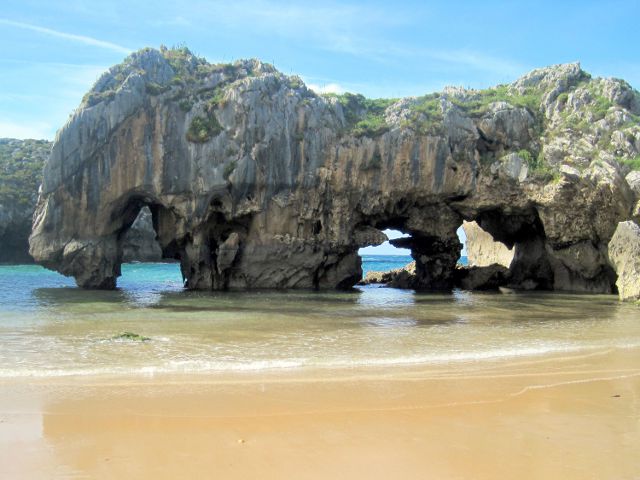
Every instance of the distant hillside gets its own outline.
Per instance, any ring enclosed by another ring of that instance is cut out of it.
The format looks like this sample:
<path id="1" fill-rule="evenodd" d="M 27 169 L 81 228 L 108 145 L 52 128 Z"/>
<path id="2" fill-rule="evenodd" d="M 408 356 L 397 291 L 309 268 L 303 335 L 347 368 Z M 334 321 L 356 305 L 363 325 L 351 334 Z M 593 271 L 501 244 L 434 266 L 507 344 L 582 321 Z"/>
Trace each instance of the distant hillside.
<path id="1" fill-rule="evenodd" d="M 28 253 L 28 238 L 31 228 L 31 221 L 38 194 L 38 188 L 42 180 L 43 165 L 50 154 L 52 143 L 45 140 L 22 140 L 2 138 L 0 142 L 0 262 L 20 263 L 33 261 Z"/>

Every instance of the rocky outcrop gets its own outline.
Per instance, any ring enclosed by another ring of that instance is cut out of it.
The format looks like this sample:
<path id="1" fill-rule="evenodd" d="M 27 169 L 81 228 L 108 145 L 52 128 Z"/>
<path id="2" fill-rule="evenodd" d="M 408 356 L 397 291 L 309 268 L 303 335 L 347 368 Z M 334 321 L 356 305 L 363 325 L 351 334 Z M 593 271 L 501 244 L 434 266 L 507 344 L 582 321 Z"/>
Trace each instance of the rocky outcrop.
<path id="1" fill-rule="evenodd" d="M 362 277 L 358 248 L 383 241 L 382 229 L 393 228 L 410 235 L 391 243 L 411 249 L 415 264 L 415 287 L 429 289 L 451 289 L 461 246 L 455 231 L 464 220 L 473 221 L 514 253 L 509 280 L 517 287 L 611 292 L 616 278 L 607 256 L 607 246 L 618 222 L 630 219 L 637 201 L 625 178 L 638 152 L 638 93 L 620 80 L 591 79 L 576 63 L 536 70 L 512 84 L 481 91 L 457 89 L 403 100 L 371 100 L 353 94 L 320 96 L 306 88 L 301 79 L 280 74 L 270 65 L 253 60 L 215 66 L 185 50 L 144 49 L 103 75 L 58 135 L 48 162 L 30 241 L 32 254 L 40 263 L 75 278 L 84 287 L 113 287 L 119 274 L 124 236 L 143 206 L 150 208 L 164 257 L 179 259 L 188 289 L 297 288 L 348 288 Z"/>
<path id="2" fill-rule="evenodd" d="M 152 214 L 148 207 L 143 207 L 129 230 L 125 234 L 122 243 L 122 256 L 123 262 L 158 262 L 162 260 L 162 251 L 156 240 L 156 235 L 152 221 Z"/>
<path id="3" fill-rule="evenodd" d="M 360 285 L 381 284 L 395 288 L 414 288 L 416 285 L 416 262 L 411 262 L 403 267 L 385 272 L 373 271 L 369 271 L 358 284 Z"/>
<path id="4" fill-rule="evenodd" d="M 512 262 L 514 253 L 512 249 L 508 249 L 505 245 L 500 242 L 495 241 L 491 235 L 485 231 L 475 222 L 470 222 L 464 221 L 463 228 L 466 236 L 467 256 L 468 263 L 470 267 L 483 267 L 495 264 L 501 265 L 508 268 Z"/>
<path id="5" fill-rule="evenodd" d="M 510 272 L 508 268 L 500 264 L 492 264 L 484 266 L 458 267 L 456 274 L 456 286 L 465 290 L 498 290 L 499 287 L 510 284 Z"/>
<path id="6" fill-rule="evenodd" d="M 42 181 L 42 169 L 51 149 L 52 143 L 45 140 L 25 140 L 2 138 L 0 142 L 0 263 L 20 264 L 33 262 L 33 258 L 29 255 L 29 244 L 28 240 L 31 230 L 33 214 L 38 196 L 38 189 Z M 151 221 L 151 212 L 147 209 L 142 209 L 139 216 L 124 237 L 123 246 L 123 261 L 159 261 L 161 257 L 161 250 L 155 239 L 155 233 Z"/>
<path id="7" fill-rule="evenodd" d="M 467 267 L 458 265 L 454 273 L 452 286 L 466 290 L 495 290 L 510 283 L 510 273 L 508 268 L 502 265 L 495 264 L 484 266 L 477 266 Z M 416 262 L 412 262 L 403 267 L 385 272 L 375 271 L 369 271 L 357 285 L 364 285 L 379 284 L 387 287 L 407 289 L 420 288 L 416 275 Z"/>
<path id="8" fill-rule="evenodd" d="M 633 221 L 620 222 L 609 244 L 609 256 L 614 266 L 618 276 L 616 284 L 618 288 L 619 295 L 622 300 L 640 300 L 640 227 Z"/>

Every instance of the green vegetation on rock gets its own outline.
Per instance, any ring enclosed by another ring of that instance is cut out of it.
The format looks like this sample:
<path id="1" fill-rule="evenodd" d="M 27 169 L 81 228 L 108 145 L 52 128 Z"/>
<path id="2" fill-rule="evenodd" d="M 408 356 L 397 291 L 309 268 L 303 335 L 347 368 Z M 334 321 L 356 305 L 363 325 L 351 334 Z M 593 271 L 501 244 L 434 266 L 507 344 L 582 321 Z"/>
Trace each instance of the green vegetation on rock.
<path id="1" fill-rule="evenodd" d="M 158 84 L 159 83 L 152 82 L 148 82 L 146 85 L 146 91 L 151 95 L 158 95 L 165 92 L 166 91 L 171 87 L 167 86 L 163 86 Z"/>
<path id="2" fill-rule="evenodd" d="M 352 93 L 322 95 L 340 105 L 346 122 L 338 134 L 376 139 L 389 131 L 392 125 L 410 129 L 420 135 L 439 136 L 446 133 L 445 117 L 451 108 L 476 123 L 496 121 L 498 113 L 494 106 L 499 102 L 525 109 L 532 115 L 534 122 L 521 115 L 529 130 L 515 145 L 499 144 L 490 148 L 501 156 L 511 152 L 518 152 L 526 162 L 533 176 L 545 178 L 557 175 L 558 166 L 567 163 L 581 170 L 602 156 L 613 157 L 627 168 L 638 169 L 637 148 L 640 96 L 633 102 L 633 95 L 638 95 L 627 82 L 613 79 L 594 79 L 575 64 L 568 64 L 539 69 L 511 84 L 476 90 L 453 88 L 411 99 L 371 99 Z M 305 88 L 301 77 L 281 75 L 271 66 L 255 60 L 238 61 L 232 64 L 211 64 L 182 45 L 171 48 L 161 46 L 159 51 L 144 49 L 132 54 L 122 63 L 111 68 L 85 97 L 85 107 L 113 99 L 121 86 L 133 75 L 143 77 L 146 94 L 160 97 L 162 102 L 188 115 L 191 120 L 186 133 L 187 141 L 203 144 L 223 131 L 215 112 L 224 107 L 228 92 L 239 87 L 244 79 L 266 73 L 275 73 L 280 88 L 288 89 L 287 95 L 297 97 L 299 105 L 308 107 L 317 96 Z M 304 131 L 292 135 L 296 142 L 305 142 Z M 541 152 L 544 148 L 553 164 L 548 163 Z M 361 168 L 375 168 L 375 161 Z M 491 158 L 483 158 L 482 163 L 491 164 Z M 619 131 L 628 139 L 625 146 Z M 140 81 L 131 83 L 139 89 Z"/>
<path id="3" fill-rule="evenodd" d="M 301 88 L 304 84 L 301 78 L 297 76 L 294 75 L 289 77 L 289 87 L 293 89 L 297 89 Z"/>
<path id="4" fill-rule="evenodd" d="M 636 156 L 636 157 L 629 159 L 623 159 L 619 160 L 622 164 L 628 167 L 632 170 L 636 171 L 640 171 L 640 156 Z"/>
<path id="5" fill-rule="evenodd" d="M 557 169 L 553 167 L 546 162 L 542 151 L 536 156 L 531 155 L 529 151 L 525 150 L 519 150 L 518 155 L 527 163 L 531 177 L 544 181 L 555 180 L 553 181 L 559 180 L 561 176 Z"/>
<path id="6" fill-rule="evenodd" d="M 223 171 L 223 178 L 228 181 L 231 175 L 235 170 L 237 166 L 237 160 L 233 160 L 226 164 Z"/>
<path id="7" fill-rule="evenodd" d="M 201 94 L 206 92 L 210 92 L 210 96 L 207 99 L 207 103 L 210 108 L 219 108 L 224 106 L 224 99 L 225 89 L 223 85 L 218 86 L 212 90 L 204 90 L 200 92 Z"/>
<path id="8" fill-rule="evenodd" d="M 385 117 L 385 112 L 388 107 L 397 101 L 397 99 L 369 99 L 360 94 L 345 93 L 340 95 L 334 94 L 324 94 L 328 98 L 335 98 L 342 107 L 347 126 L 348 133 L 358 137 L 366 136 L 373 138 L 381 135 L 389 130 L 389 126 L 386 122 Z"/>
<path id="9" fill-rule="evenodd" d="M 0 204 L 9 205 L 16 207 L 32 207 L 35 202 L 39 185 L 42 179 L 42 169 L 51 149 L 51 143 L 45 140 L 26 140 L 0 139 Z"/>
<path id="10" fill-rule="evenodd" d="M 187 140 L 196 143 L 203 143 L 207 141 L 220 133 L 223 129 L 213 111 L 208 111 L 206 116 L 198 115 L 193 118 L 186 133 Z"/>
<path id="11" fill-rule="evenodd" d="M 451 102 L 462 109 L 472 117 L 481 117 L 489 111 L 491 104 L 498 102 L 506 102 L 513 106 L 518 107 L 525 108 L 535 116 L 539 113 L 543 92 L 533 87 L 527 87 L 522 93 L 506 85 L 499 85 L 493 88 L 471 91 L 468 96 L 462 100 L 455 97 L 448 97 Z"/>
<path id="12" fill-rule="evenodd" d="M 411 105 L 409 118 L 403 122 L 403 126 L 411 128 L 423 135 L 437 135 L 441 133 L 443 117 L 441 104 L 442 98 L 440 93 L 434 93 L 418 97 L 415 103 Z"/>

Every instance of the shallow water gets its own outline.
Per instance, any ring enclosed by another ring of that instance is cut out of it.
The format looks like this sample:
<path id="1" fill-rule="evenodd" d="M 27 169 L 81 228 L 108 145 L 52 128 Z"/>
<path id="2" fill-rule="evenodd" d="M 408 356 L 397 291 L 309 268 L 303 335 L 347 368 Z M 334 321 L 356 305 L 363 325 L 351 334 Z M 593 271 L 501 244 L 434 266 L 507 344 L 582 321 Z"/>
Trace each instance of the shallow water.
<path id="1" fill-rule="evenodd" d="M 220 372 L 269 369 L 355 367 L 387 365 L 488 361 L 501 358 L 545 355 L 555 353 L 640 348 L 640 308 L 619 302 L 615 296 L 538 293 L 506 295 L 457 291 L 450 294 L 423 294 L 374 286 L 360 287 L 356 292 L 184 292 L 177 264 L 124 264 L 118 291 L 86 291 L 75 288 L 72 280 L 36 266 L 0 266 L 0 377 Z M 366 257 L 364 269 L 381 270 L 405 265 L 408 258 Z M 149 337 L 148 341 L 116 338 L 125 331 Z"/>

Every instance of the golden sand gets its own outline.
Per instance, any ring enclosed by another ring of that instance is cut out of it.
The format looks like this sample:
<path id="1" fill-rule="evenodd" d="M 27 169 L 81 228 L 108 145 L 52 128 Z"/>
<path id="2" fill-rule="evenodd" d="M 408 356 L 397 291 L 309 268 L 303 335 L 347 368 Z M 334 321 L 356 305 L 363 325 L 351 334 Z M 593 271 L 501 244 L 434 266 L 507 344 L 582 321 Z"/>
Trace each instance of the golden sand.
<path id="1" fill-rule="evenodd" d="M 0 386 L 0 478 L 209 478 L 274 479 L 341 478 L 392 479 L 640 479 L 640 350 L 626 349 L 571 356 L 454 364 L 438 367 L 400 367 L 379 369 L 200 376 L 137 378 L 71 378 L 1 381 Z"/>

